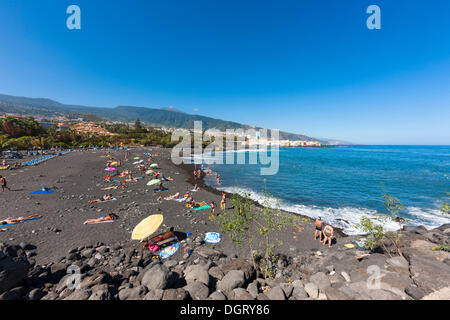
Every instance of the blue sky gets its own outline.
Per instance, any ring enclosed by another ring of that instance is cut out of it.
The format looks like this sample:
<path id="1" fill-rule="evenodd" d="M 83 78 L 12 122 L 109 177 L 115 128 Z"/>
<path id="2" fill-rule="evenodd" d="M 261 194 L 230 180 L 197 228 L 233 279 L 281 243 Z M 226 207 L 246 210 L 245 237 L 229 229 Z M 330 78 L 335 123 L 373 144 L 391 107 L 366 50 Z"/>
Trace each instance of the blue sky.
<path id="1" fill-rule="evenodd" d="M 210 0 L 130 1 L 80 0 L 0 0 L 0 93 L 33 97 L 47 97 L 63 103 L 105 107 L 124 105 L 159 107 L 173 106 L 181 111 L 319 137 L 341 139 L 358 143 L 377 144 L 450 144 L 450 0 L 369 0 L 311 0 L 299 1 Z M 66 8 L 73 3 L 81 7 L 82 30 L 67 30 L 66 25 Z M 381 8 L 382 30 L 369 30 L 366 26 L 366 7 L 375 3 Z"/>

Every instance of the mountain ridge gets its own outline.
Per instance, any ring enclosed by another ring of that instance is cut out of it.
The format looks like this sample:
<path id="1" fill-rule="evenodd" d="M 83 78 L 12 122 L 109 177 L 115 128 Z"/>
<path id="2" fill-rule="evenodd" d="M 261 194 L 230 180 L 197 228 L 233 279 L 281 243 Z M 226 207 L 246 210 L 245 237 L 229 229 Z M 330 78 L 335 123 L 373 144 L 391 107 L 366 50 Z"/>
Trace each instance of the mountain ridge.
<path id="1" fill-rule="evenodd" d="M 189 114 L 176 110 L 166 110 L 169 108 L 153 108 L 134 106 L 119 106 L 111 108 L 87 106 L 64 104 L 54 100 L 46 98 L 33 98 L 0 94 L 0 113 L 8 113 L 21 115 L 46 117 L 47 116 L 61 116 L 74 113 L 81 114 L 93 114 L 106 120 L 115 121 L 130 122 L 134 121 L 138 118 L 142 121 L 150 125 L 172 127 L 190 129 L 194 128 L 194 121 L 202 121 L 203 125 L 203 129 L 216 129 L 220 130 L 233 129 L 263 129 L 263 128 L 235 122 L 198 115 Z M 299 134 L 280 131 L 280 139 L 285 140 L 294 140 L 317 141 L 327 144 L 328 140 L 318 139 Z"/>

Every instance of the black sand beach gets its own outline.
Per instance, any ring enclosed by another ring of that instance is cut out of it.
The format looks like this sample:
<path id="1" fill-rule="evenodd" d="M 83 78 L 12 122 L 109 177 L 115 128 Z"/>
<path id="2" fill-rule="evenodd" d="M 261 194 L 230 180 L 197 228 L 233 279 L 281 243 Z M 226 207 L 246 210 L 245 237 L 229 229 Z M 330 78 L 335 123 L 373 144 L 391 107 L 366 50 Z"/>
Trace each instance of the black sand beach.
<path id="1" fill-rule="evenodd" d="M 101 242 L 107 245 L 119 242 L 123 245 L 139 246 L 138 242 L 130 240 L 131 231 L 141 220 L 152 214 L 161 213 L 165 216 L 161 232 L 172 226 L 176 231 L 190 232 L 195 236 L 203 236 L 205 232 L 214 231 L 219 233 L 218 226 L 209 220 L 210 210 L 191 212 L 181 203 L 173 201 L 157 200 L 160 195 L 164 197 L 180 192 L 181 195 L 192 188 L 194 182 L 199 183 L 201 190 L 193 193 L 194 200 L 208 202 L 214 201 L 219 212 L 220 192 L 203 184 L 199 181 L 194 181 L 191 172 L 191 166 L 175 166 L 170 159 L 170 150 L 161 148 L 137 148 L 131 150 L 129 162 L 123 163 L 124 151 L 111 154 L 117 159 L 121 159 L 123 164 L 121 170 L 130 169 L 134 171 L 133 177 L 139 177 L 132 159 L 135 155 L 143 157 L 143 153 L 148 152 L 155 154 L 154 161 L 158 163 L 166 177 L 173 177 L 174 181 L 165 182 L 170 192 L 155 194 L 153 186 L 147 186 L 148 177 L 134 182 L 126 183 L 127 188 L 102 192 L 101 188 L 115 184 L 103 182 L 103 177 L 109 175 L 104 169 L 107 151 L 76 151 L 47 161 L 37 166 L 4 172 L 12 191 L 0 194 L 0 219 L 33 215 L 43 215 L 42 219 L 0 229 L 0 242 L 16 243 L 27 242 L 37 246 L 35 261 L 41 264 L 51 262 L 67 253 L 71 248 Z M 329 249 L 313 239 L 314 231 L 314 221 L 302 221 L 303 230 L 293 229 L 291 233 L 279 233 L 279 239 L 285 244 L 277 249 L 281 252 L 291 253 L 308 250 L 338 250 L 343 245 L 342 236 L 336 231 L 337 243 Z M 111 212 L 118 215 L 119 219 L 113 223 L 106 224 L 84 225 L 85 220 L 106 215 Z M 230 254 L 243 254 L 242 249 L 233 244 L 229 238 L 225 237 L 217 247 Z M 113 194 L 117 201 L 89 204 L 88 200 L 97 199 L 108 193 Z M 54 188 L 55 193 L 46 195 L 31 195 L 30 193 L 43 187 Z M 182 255 L 181 249 L 177 254 Z"/>
<path id="2" fill-rule="evenodd" d="M 253 268 L 248 247 L 238 247 L 225 234 L 219 244 L 205 244 L 202 240 L 206 232 L 220 232 L 219 227 L 209 219 L 210 210 L 190 211 L 183 203 L 157 199 L 192 190 L 194 182 L 202 188 L 192 194 L 195 201 L 215 202 L 219 208 L 220 192 L 193 179 L 192 166 L 175 166 L 170 159 L 170 149 L 156 148 L 135 148 L 130 150 L 128 162 L 124 161 L 125 151 L 111 152 L 114 159 L 123 161 L 120 170 L 132 169 L 134 178 L 145 177 L 135 182 L 126 183 L 127 188 L 107 191 L 100 188 L 116 185 L 103 179 L 110 174 L 104 171 L 108 151 L 75 151 L 49 160 L 37 166 L 3 172 L 11 189 L 0 194 L 0 220 L 41 214 L 41 219 L 0 228 L 0 268 L 5 270 L 0 276 L 0 300 L 53 300 L 57 299 L 80 300 L 205 300 L 298 300 L 421 299 L 425 298 L 446 299 L 450 296 L 450 258 L 448 252 L 431 250 L 437 245 L 450 243 L 450 225 L 428 231 L 423 227 L 405 227 L 399 232 L 402 255 L 373 252 L 355 246 L 347 248 L 346 244 L 354 244 L 356 237 L 346 237 L 337 230 L 333 246 L 329 248 L 314 239 L 315 222 L 301 216 L 296 226 L 275 235 L 283 244 L 273 250 L 281 258 L 273 264 L 275 274 L 263 277 Z M 168 260 L 155 261 L 147 248 L 143 251 L 141 242 L 131 240 L 132 229 L 143 219 L 154 214 L 162 214 L 165 220 L 157 233 L 164 232 L 173 227 L 176 232 L 193 234 L 186 239 L 180 239 L 180 249 Z M 138 174 L 132 159 L 136 156 L 145 159 L 144 152 L 150 152 L 166 177 L 172 177 L 174 181 L 165 182 L 168 192 L 154 193 L 155 186 L 146 186 L 149 179 L 143 172 Z M 74 265 L 81 267 L 82 284 L 80 289 L 68 288 L 67 269 Z M 115 213 L 120 218 L 112 223 L 85 225 L 84 221 L 110 214 Z M 367 285 L 373 267 L 380 269 L 381 287 L 373 289 Z M 89 200 L 98 199 L 109 192 L 118 200 L 91 204 Z M 44 187 L 55 190 L 52 194 L 33 195 L 29 194 Z M 191 256 L 184 253 L 187 248 L 192 249 Z"/>

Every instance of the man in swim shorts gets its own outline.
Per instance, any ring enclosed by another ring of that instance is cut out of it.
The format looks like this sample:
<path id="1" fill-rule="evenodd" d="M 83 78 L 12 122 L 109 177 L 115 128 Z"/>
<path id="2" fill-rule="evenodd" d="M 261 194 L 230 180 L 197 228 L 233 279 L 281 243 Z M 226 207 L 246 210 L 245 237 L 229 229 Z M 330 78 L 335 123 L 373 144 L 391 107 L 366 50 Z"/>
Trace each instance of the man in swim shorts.
<path id="1" fill-rule="evenodd" d="M 314 237 L 316 241 L 318 235 L 320 236 L 320 240 L 322 243 L 322 237 L 323 231 L 322 233 L 323 225 L 324 222 L 323 222 L 320 217 L 318 217 L 315 222 L 316 226 L 315 228 L 315 232 Z"/>
<path id="2" fill-rule="evenodd" d="M 8 187 L 7 186 L 7 182 L 5 178 L 4 177 L 0 175 L 0 182 L 2 191 L 3 193 L 5 189 L 7 189 L 10 191 L 12 190 Z"/>

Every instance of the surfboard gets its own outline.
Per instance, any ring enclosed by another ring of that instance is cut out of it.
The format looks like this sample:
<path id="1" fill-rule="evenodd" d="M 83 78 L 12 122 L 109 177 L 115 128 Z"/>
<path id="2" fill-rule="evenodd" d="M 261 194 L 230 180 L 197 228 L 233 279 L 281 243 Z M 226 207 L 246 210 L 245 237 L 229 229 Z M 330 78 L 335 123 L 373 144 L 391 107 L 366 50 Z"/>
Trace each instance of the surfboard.
<path id="1" fill-rule="evenodd" d="M 165 259 L 168 258 L 173 255 L 177 252 L 180 246 L 179 242 L 177 242 L 160 250 L 160 255 L 161 259 Z"/>

